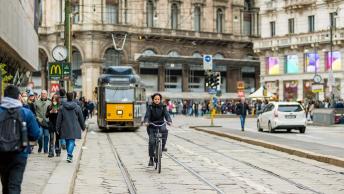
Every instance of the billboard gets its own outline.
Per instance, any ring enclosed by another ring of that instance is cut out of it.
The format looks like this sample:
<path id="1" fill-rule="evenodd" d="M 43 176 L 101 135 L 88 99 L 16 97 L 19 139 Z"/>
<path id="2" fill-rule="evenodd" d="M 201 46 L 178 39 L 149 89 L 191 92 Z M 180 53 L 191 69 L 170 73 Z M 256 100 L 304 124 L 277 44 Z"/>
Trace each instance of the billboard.
<path id="1" fill-rule="evenodd" d="M 318 53 L 306 53 L 305 56 L 305 72 L 319 72 L 320 70 L 320 57 Z"/>
<path id="2" fill-rule="evenodd" d="M 298 73 L 299 72 L 298 63 L 298 56 L 296 55 L 287 55 L 286 58 L 286 73 L 290 74 L 294 73 Z"/>
<path id="3" fill-rule="evenodd" d="M 277 57 L 267 57 L 266 62 L 267 67 L 267 71 L 269 75 L 275 75 L 279 74 L 279 70 L 280 66 L 279 63 L 279 58 Z"/>
<path id="4" fill-rule="evenodd" d="M 327 71 L 331 70 L 331 66 L 333 71 L 340 71 L 341 69 L 341 53 L 337 51 L 336 52 L 332 52 L 332 55 L 331 52 L 327 52 L 326 55 L 325 65 L 326 71 Z"/>

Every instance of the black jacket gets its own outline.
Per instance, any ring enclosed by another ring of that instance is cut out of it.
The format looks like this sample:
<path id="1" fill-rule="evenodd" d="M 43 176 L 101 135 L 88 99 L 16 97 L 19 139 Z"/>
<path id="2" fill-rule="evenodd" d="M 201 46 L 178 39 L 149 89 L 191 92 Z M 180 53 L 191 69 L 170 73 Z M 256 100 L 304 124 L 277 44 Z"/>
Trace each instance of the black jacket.
<path id="1" fill-rule="evenodd" d="M 249 107 L 247 103 L 242 104 L 241 101 L 238 105 L 237 103 L 236 112 L 237 115 L 246 116 L 250 108 Z"/>
<path id="2" fill-rule="evenodd" d="M 59 109 L 57 118 L 56 129 L 60 134 L 60 137 L 64 139 L 81 139 L 81 130 L 85 130 L 85 125 L 82 113 L 80 108 L 76 103 L 71 101 L 68 101 L 63 103 L 62 107 Z"/>
<path id="3" fill-rule="evenodd" d="M 153 103 L 149 105 L 148 105 L 144 119 L 144 122 L 147 123 L 152 122 L 157 124 L 162 123 L 166 120 L 168 122 L 172 122 L 171 118 L 167 110 L 166 105 L 162 104 L 157 105 Z"/>
<path id="4" fill-rule="evenodd" d="M 49 111 L 53 110 L 53 105 L 49 105 L 47 109 L 46 116 L 49 120 L 49 131 L 52 132 L 56 132 L 56 124 L 58 113 L 56 112 L 51 112 Z M 57 111 L 59 110 L 57 109 L 56 109 Z"/>

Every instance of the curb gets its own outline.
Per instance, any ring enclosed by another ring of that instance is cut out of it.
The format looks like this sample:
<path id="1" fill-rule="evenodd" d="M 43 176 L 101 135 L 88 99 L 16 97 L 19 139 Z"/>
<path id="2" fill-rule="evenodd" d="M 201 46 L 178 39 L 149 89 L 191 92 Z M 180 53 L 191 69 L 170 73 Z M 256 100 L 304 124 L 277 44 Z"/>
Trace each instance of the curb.
<path id="1" fill-rule="evenodd" d="M 71 194 L 73 193 L 74 185 L 76 177 L 80 164 L 80 162 L 82 154 L 82 147 L 85 145 L 88 132 L 88 130 L 85 130 L 80 141 L 78 141 L 77 140 L 75 149 L 74 154 L 76 156 L 73 162 L 74 163 L 68 163 L 63 159 L 62 158 L 66 157 L 66 152 L 65 154 L 61 154 L 61 160 L 51 175 L 48 181 L 43 190 L 42 194 Z"/>
<path id="2" fill-rule="evenodd" d="M 270 143 L 265 141 L 257 140 L 252 138 L 235 135 L 227 133 L 224 133 L 199 127 L 189 127 L 199 131 L 200 131 L 219 136 L 228 138 L 247 143 L 258 146 L 283 152 L 293 155 L 309 159 L 315 160 L 321 162 L 326 163 L 340 167 L 344 167 L 344 158 L 340 158 L 338 157 L 319 154 L 312 152 L 304 150 L 298 149 L 283 145 Z"/>

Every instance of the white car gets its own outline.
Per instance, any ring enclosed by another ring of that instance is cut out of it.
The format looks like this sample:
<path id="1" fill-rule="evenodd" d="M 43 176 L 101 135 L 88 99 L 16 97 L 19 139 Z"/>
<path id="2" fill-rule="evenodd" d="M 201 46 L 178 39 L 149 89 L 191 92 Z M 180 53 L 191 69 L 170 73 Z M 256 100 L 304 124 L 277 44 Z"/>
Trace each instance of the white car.
<path id="1" fill-rule="evenodd" d="M 272 102 L 267 105 L 260 113 L 257 120 L 257 127 L 258 131 L 263 131 L 263 129 L 268 129 L 268 131 L 272 133 L 276 129 L 286 129 L 289 133 L 293 129 L 299 130 L 301 133 L 305 133 L 307 123 L 306 116 L 305 112 L 303 108 L 299 103 L 295 102 Z"/>

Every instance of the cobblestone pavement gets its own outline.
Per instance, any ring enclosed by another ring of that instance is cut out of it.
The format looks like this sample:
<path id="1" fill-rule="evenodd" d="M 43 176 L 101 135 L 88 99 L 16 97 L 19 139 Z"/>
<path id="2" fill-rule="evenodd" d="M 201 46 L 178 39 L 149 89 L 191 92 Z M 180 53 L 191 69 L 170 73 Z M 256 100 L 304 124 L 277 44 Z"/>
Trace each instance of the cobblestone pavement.
<path id="1" fill-rule="evenodd" d="M 247 144 L 234 141 L 195 131 L 181 126 L 185 125 L 185 118 L 179 117 L 174 119 L 174 127 L 171 127 L 168 142 L 168 153 L 172 156 L 217 187 L 224 193 L 344 193 L 344 169 L 326 164 Z M 145 129 L 141 128 L 136 133 L 130 132 L 103 133 L 96 130 L 88 135 L 74 189 L 74 193 L 129 193 L 114 156 L 111 152 L 110 144 L 107 140 L 107 134 L 111 137 L 113 144 L 126 168 L 138 193 L 216 193 L 212 188 L 178 164 L 165 154 L 163 158 L 162 173 L 158 174 L 153 168 L 147 167 L 148 159 L 146 133 Z M 194 124 L 201 124 L 201 119 L 192 118 Z"/>

